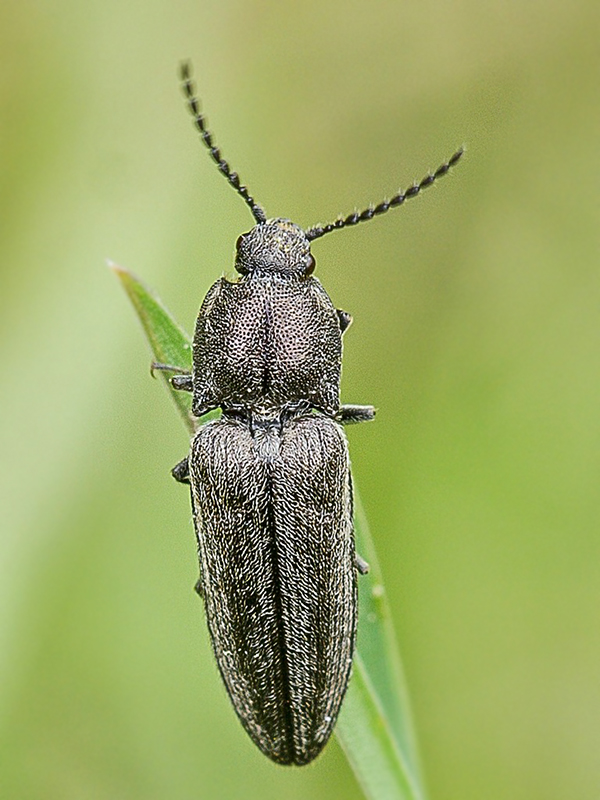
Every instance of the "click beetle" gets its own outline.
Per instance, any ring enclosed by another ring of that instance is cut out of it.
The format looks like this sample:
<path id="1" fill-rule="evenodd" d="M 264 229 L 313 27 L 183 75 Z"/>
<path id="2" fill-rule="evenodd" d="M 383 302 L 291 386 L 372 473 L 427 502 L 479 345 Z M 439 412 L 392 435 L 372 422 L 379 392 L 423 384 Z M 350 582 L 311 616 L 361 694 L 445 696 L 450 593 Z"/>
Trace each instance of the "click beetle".
<path id="1" fill-rule="evenodd" d="M 218 169 L 248 205 L 257 224 L 237 240 L 235 266 L 238 280 L 219 279 L 209 290 L 201 306 L 195 328 L 192 372 L 186 373 L 162 363 L 154 367 L 173 371 L 172 386 L 192 393 L 192 413 L 199 418 L 218 408 L 220 417 L 199 424 L 188 455 L 171 471 L 176 480 L 189 485 L 200 568 L 197 590 L 204 600 L 209 634 L 219 670 L 235 710 L 248 734 L 265 755 L 280 764 L 306 765 L 318 755 L 332 733 L 350 676 L 357 623 L 357 573 L 368 569 L 354 549 L 352 483 L 344 424 L 374 419 L 373 406 L 339 405 L 342 335 L 352 320 L 347 312 L 337 309 L 313 273 L 315 266 L 310 243 L 330 232 L 366 221 L 404 203 L 445 175 L 462 157 L 462 148 L 431 174 L 385 201 L 329 223 L 304 229 L 285 218 L 269 219 L 216 147 L 194 92 L 189 63 L 181 66 L 182 87 L 196 127 Z"/>

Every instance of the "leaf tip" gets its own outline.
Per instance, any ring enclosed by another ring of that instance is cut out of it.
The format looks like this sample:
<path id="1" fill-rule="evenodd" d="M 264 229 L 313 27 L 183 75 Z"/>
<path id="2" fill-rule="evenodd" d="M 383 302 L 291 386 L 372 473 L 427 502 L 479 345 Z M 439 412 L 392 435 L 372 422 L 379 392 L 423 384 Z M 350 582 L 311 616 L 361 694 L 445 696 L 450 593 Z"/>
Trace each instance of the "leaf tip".
<path id="1" fill-rule="evenodd" d="M 117 278 L 123 282 L 135 280 L 135 275 L 131 271 L 124 267 L 109 259 L 106 259 L 106 266 L 114 273 Z"/>
<path id="2" fill-rule="evenodd" d="M 143 285 L 139 278 L 130 270 L 116 263 L 107 258 L 106 262 L 107 266 L 117 278 L 125 289 L 132 299 L 136 293 L 143 287 Z M 149 290 L 144 290 L 148 293 L 149 293 Z"/>

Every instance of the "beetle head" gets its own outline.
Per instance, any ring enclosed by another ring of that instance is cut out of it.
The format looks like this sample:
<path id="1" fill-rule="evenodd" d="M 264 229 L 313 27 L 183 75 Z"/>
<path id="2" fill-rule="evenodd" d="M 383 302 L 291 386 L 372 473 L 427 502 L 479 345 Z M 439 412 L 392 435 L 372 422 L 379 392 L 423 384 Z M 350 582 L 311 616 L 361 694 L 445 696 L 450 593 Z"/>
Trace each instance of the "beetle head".
<path id="1" fill-rule="evenodd" d="M 301 228 L 287 219 L 279 218 L 260 223 L 237 239 L 235 268 L 242 275 L 257 273 L 268 274 L 277 274 L 283 277 L 303 278 L 309 276 L 315 268 L 315 261 L 310 251 L 310 242 Z"/>
<path id="2" fill-rule="evenodd" d="M 208 128 L 198 100 L 195 95 L 189 62 L 184 62 L 181 66 L 182 85 L 188 106 L 202 141 L 222 174 L 250 208 L 257 225 L 238 239 L 236 263 L 236 270 L 242 274 L 267 273 L 288 277 L 303 278 L 311 274 L 316 264 L 310 253 L 310 242 L 330 232 L 354 225 L 371 219 L 401 205 L 407 200 L 415 197 L 450 171 L 462 157 L 465 148 L 459 148 L 449 160 L 404 191 L 400 190 L 391 197 L 366 208 L 362 212 L 355 211 L 345 217 L 340 216 L 334 222 L 309 228 L 304 231 L 288 220 L 280 218 L 267 220 L 264 209 L 257 203 L 241 180 L 237 172 L 233 171 L 221 152 Z"/>

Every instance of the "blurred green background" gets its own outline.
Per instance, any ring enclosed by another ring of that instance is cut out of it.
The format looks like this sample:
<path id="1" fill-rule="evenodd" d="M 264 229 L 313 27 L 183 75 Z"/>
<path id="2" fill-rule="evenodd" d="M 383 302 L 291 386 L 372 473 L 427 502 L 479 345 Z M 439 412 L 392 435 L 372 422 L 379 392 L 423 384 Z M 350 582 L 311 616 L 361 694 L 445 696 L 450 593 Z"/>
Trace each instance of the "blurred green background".
<path id="1" fill-rule="evenodd" d="M 379 200 L 436 166 L 465 141 L 468 155 L 452 175 L 400 211 L 314 243 L 319 276 L 336 304 L 356 319 L 346 338 L 343 399 L 378 406 L 377 422 L 349 431 L 354 472 L 378 546 L 412 697 L 431 800 L 588 800 L 600 798 L 600 424 L 599 23 L 598 0 L 562 2 L 242 2 L 79 2 L 3 2 L 0 13 L 1 188 L 1 302 L 0 797 L 19 800 L 250 798 L 360 798 L 360 791 L 335 741 L 311 767 L 293 770 L 274 767 L 254 748 L 234 717 L 210 653 L 201 605 L 192 590 L 197 570 L 188 496 L 169 476 L 169 468 L 187 452 L 187 437 L 160 383 L 149 378 L 149 352 L 123 291 L 104 265 L 108 257 L 143 276 L 189 330 L 208 285 L 232 267 L 233 243 L 253 223 L 248 210 L 209 162 L 184 108 L 175 73 L 180 58 L 193 57 L 203 105 L 225 155 L 269 213 L 309 225 Z"/>

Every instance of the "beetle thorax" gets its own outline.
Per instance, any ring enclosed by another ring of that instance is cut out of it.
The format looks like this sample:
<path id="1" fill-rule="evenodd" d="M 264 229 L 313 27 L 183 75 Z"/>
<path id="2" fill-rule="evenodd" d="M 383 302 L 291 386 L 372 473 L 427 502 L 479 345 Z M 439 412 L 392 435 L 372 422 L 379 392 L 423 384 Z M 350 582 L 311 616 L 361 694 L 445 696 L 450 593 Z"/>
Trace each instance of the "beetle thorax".
<path id="1" fill-rule="evenodd" d="M 289 278 L 301 278 L 310 274 L 314 268 L 314 261 L 310 252 L 310 244 L 303 230 L 297 225 L 286 219 L 279 218 L 260 223 L 238 239 L 235 268 L 242 275 L 257 273 L 262 274 L 275 274 Z"/>

